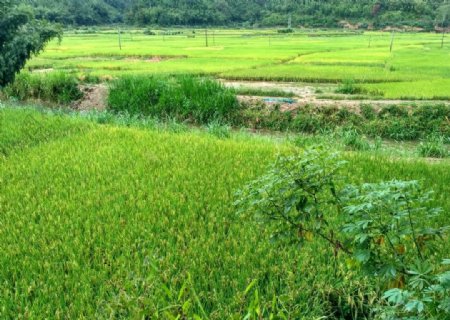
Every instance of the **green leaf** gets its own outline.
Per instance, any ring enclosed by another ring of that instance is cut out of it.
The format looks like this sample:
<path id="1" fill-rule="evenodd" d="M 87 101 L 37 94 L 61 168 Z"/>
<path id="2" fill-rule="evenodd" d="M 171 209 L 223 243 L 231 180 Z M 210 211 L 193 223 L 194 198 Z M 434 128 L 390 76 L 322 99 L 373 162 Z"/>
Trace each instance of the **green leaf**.
<path id="1" fill-rule="evenodd" d="M 389 303 L 397 305 L 401 305 L 405 304 L 406 301 L 409 295 L 410 294 L 406 291 L 396 288 L 386 291 L 383 295 L 383 299 L 386 299 Z"/>
<path id="2" fill-rule="evenodd" d="M 424 305 L 422 301 L 416 300 L 412 300 L 407 303 L 404 308 L 406 312 L 413 312 L 417 311 L 418 313 L 422 313 L 424 310 Z"/>
<path id="3" fill-rule="evenodd" d="M 364 263 L 368 261 L 370 261 L 369 260 L 371 256 L 371 252 L 368 250 L 357 250 L 354 255 L 356 260 L 360 262 Z"/>
<path id="4" fill-rule="evenodd" d="M 244 292 L 244 295 L 247 295 L 252 288 L 256 285 L 257 281 L 255 278 L 247 287 Z"/>

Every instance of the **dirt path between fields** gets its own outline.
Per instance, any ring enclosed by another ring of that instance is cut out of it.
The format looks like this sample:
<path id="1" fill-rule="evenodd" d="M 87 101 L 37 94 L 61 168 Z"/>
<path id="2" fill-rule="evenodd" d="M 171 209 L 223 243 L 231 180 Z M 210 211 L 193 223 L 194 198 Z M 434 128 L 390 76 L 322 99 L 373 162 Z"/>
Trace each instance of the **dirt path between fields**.
<path id="1" fill-rule="evenodd" d="M 295 96 L 291 98 L 280 98 L 269 96 L 254 96 L 242 95 L 238 96 L 239 100 L 245 103 L 252 104 L 259 104 L 264 103 L 268 105 L 272 105 L 276 104 L 280 105 L 281 110 L 289 111 L 307 105 L 322 107 L 326 107 L 333 106 L 341 108 L 358 109 L 361 105 L 366 104 L 376 107 L 381 107 L 389 105 L 412 105 L 439 104 L 445 104 L 450 105 L 450 100 L 397 100 L 383 99 L 379 100 L 363 99 L 349 99 L 344 96 L 340 96 L 336 95 L 336 99 L 326 98 L 320 98 L 320 94 L 317 93 L 318 88 L 320 92 L 320 84 L 315 85 L 300 83 L 245 81 L 235 81 L 221 80 L 226 87 L 233 88 L 247 88 L 265 91 L 274 90 L 291 93 Z"/>
<path id="2" fill-rule="evenodd" d="M 103 84 L 96 85 L 83 85 L 79 87 L 84 96 L 79 100 L 73 103 L 72 108 L 79 111 L 96 110 L 101 111 L 105 110 L 107 106 L 107 102 L 109 91 L 107 85 Z"/>
<path id="3" fill-rule="evenodd" d="M 387 99 L 383 100 L 352 100 L 343 98 L 337 99 L 321 99 L 317 93 L 317 85 L 298 83 L 270 82 L 232 81 L 221 80 L 227 88 L 247 88 L 266 91 L 275 90 L 294 94 L 293 98 L 266 96 L 238 95 L 239 101 L 249 105 L 264 105 L 271 106 L 278 105 L 282 111 L 292 111 L 307 105 L 319 107 L 330 107 L 345 108 L 354 111 L 359 112 L 360 106 L 365 104 L 370 105 L 376 108 L 391 105 L 404 105 L 408 106 L 429 104 L 433 105 L 440 104 L 450 105 L 450 100 L 391 100 Z M 93 85 L 81 85 L 80 89 L 83 93 L 84 97 L 72 104 L 72 108 L 76 110 L 97 110 L 102 111 L 106 109 L 108 96 L 108 86 L 104 84 L 97 84 Z"/>

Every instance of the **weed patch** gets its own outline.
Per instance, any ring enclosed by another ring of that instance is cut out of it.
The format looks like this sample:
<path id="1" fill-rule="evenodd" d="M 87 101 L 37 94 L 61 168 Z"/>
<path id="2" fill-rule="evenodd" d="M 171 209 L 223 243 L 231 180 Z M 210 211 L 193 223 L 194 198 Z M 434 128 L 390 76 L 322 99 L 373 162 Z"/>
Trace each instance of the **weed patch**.
<path id="1" fill-rule="evenodd" d="M 221 84 L 214 80 L 192 76 L 182 76 L 164 77 L 160 76 L 140 77 L 129 76 L 118 79 L 112 83 L 108 101 L 109 109 L 115 112 L 126 112 L 158 117 L 164 119 L 173 118 L 179 121 L 187 121 L 198 124 L 205 124 L 215 121 L 227 122 L 233 119 L 239 108 L 239 104 L 232 90 L 226 88 Z"/>
<path id="2" fill-rule="evenodd" d="M 78 81 L 74 75 L 61 72 L 54 72 L 46 74 L 34 74 L 23 72 L 16 77 L 15 81 L 4 89 L 4 93 L 7 98 L 17 99 L 21 101 L 30 100 L 43 100 L 41 101 L 61 104 L 68 104 L 82 97 L 82 93 L 78 87 Z"/>
<path id="3" fill-rule="evenodd" d="M 241 115 L 234 124 L 257 129 L 267 129 L 279 131 L 287 131 L 311 133 L 318 133 L 326 131 L 333 131 L 338 129 L 353 128 L 359 132 L 374 138 L 378 137 L 403 141 L 420 139 L 435 133 L 441 135 L 447 140 L 450 135 L 450 127 L 447 122 L 450 117 L 450 106 L 445 105 L 419 106 L 412 108 L 401 106 L 389 106 L 383 107 L 377 111 L 369 105 L 362 105 L 361 112 L 335 107 L 316 107 L 306 106 L 294 111 L 284 112 L 277 108 L 268 108 L 264 106 L 246 106 L 240 113 Z"/>

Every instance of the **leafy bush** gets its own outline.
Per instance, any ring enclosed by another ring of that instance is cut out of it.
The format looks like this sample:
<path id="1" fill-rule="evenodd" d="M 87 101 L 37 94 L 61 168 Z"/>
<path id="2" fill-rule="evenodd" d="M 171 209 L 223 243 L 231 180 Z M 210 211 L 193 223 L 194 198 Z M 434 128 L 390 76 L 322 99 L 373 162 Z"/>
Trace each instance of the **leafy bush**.
<path id="1" fill-rule="evenodd" d="M 431 193 L 423 190 L 417 181 L 392 181 L 375 184 L 366 184 L 360 187 L 349 187 L 351 200 L 344 209 L 347 216 L 347 223 L 343 228 L 343 232 L 350 236 L 353 242 L 354 255 L 364 272 L 381 279 L 382 289 L 386 290 L 383 296 L 391 305 L 387 308 L 380 308 L 381 315 L 399 316 L 404 319 L 415 315 L 419 319 L 442 319 L 450 316 L 448 293 L 450 292 L 449 273 L 444 273 L 436 261 L 436 251 L 440 250 L 435 241 L 443 239 L 448 227 L 433 227 L 428 223 L 441 213 L 441 209 L 429 206 L 432 200 Z"/>
<path id="2" fill-rule="evenodd" d="M 28 7 L 20 5 L 19 1 L 1 0 L 0 5 L 0 89 L 14 81 L 16 75 L 25 65 L 30 58 L 42 51 L 47 43 L 53 38 L 62 35 L 62 30 L 57 27 L 36 19 L 34 14 Z"/>
<path id="3" fill-rule="evenodd" d="M 14 98 L 22 101 L 27 100 L 34 99 L 61 104 L 67 104 L 76 100 L 80 99 L 83 95 L 78 86 L 78 81 L 74 75 L 61 72 L 54 72 L 56 73 L 42 74 L 21 73 L 17 76 L 14 82 L 6 87 L 4 91 L 8 98 Z"/>
<path id="4" fill-rule="evenodd" d="M 215 120 L 223 122 L 230 121 L 236 115 L 239 105 L 234 93 L 215 80 L 191 76 L 179 76 L 169 77 L 157 76 L 143 77 L 127 76 L 114 81 L 111 86 L 108 104 L 111 111 L 122 112 L 126 111 L 135 114 L 149 115 L 165 119 L 173 118 L 179 121 L 188 121 L 199 124 L 206 124 Z"/>
<path id="5" fill-rule="evenodd" d="M 381 318 L 388 319 L 447 319 L 450 315 L 450 271 L 439 272 L 436 274 L 437 267 L 425 262 L 417 262 L 407 273 L 411 276 L 407 285 L 407 289 L 395 288 L 389 290 L 384 293 L 383 298 L 389 303 L 388 307 L 380 308 Z M 450 259 L 445 259 L 442 264 L 442 269 L 450 264 Z"/>
<path id="6" fill-rule="evenodd" d="M 320 149 L 312 149 L 299 154 L 280 157 L 267 174 L 251 183 L 237 194 L 238 198 L 235 204 L 239 207 L 239 212 L 253 216 L 272 234 L 273 239 L 280 240 L 286 245 L 299 244 L 303 249 L 311 242 L 318 241 L 328 244 L 334 256 L 334 268 L 337 275 L 342 252 L 349 258 L 345 262 L 350 265 L 350 270 L 339 269 L 340 280 L 345 282 L 353 270 L 359 270 L 361 278 L 367 276 L 376 278 L 376 291 L 386 292 L 378 298 L 378 306 L 371 311 L 380 315 L 400 316 L 409 317 L 414 316 L 418 319 L 444 319 L 450 315 L 450 306 L 448 296 L 450 289 L 450 273 L 440 269 L 436 261 L 440 247 L 437 241 L 443 239 L 448 227 L 433 227 L 431 223 L 442 211 L 430 205 L 432 201 L 431 192 L 424 191 L 417 181 L 393 181 L 355 186 L 349 185 L 342 187 L 341 179 L 338 173 L 345 163 L 339 160 L 337 154 L 330 154 Z M 386 307 L 384 299 L 393 304 Z"/>
<path id="7" fill-rule="evenodd" d="M 336 173 L 346 162 L 338 161 L 337 154 L 330 154 L 320 149 L 309 149 L 302 153 L 279 157 L 276 162 L 265 175 L 251 183 L 246 187 L 237 193 L 238 200 L 234 204 L 238 206 L 240 213 L 250 214 L 262 223 L 262 227 L 269 229 L 274 239 L 281 240 L 287 243 L 304 243 L 316 236 L 332 245 L 336 251 L 342 250 L 350 252 L 334 235 L 334 227 L 328 221 L 339 213 L 338 191 L 337 186 Z"/>

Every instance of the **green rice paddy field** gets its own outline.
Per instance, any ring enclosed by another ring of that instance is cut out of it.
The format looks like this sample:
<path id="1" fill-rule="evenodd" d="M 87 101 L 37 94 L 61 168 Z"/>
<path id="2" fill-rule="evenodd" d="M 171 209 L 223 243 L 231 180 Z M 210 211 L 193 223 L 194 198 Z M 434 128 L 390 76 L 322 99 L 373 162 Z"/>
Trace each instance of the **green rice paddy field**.
<path id="1" fill-rule="evenodd" d="M 120 50 L 118 33 L 113 30 L 90 32 L 66 32 L 61 43 L 53 41 L 45 51 L 28 64 L 28 69 L 54 69 L 102 76 L 107 78 L 129 73 L 159 74 L 164 73 L 179 73 L 206 74 L 229 79 L 293 81 L 332 83 L 350 80 L 360 83 L 370 94 L 383 95 L 389 99 L 409 98 L 416 99 L 450 99 L 450 40 L 445 38 L 442 46 L 442 35 L 433 33 L 395 33 L 391 53 L 390 49 L 392 33 L 372 32 L 363 33 L 336 31 L 297 31 L 292 34 L 279 34 L 274 30 L 209 30 L 207 48 L 205 30 L 176 30 L 182 34 L 170 35 L 162 31 L 155 31 L 156 35 L 145 35 L 142 30 L 122 30 Z"/>
<path id="2" fill-rule="evenodd" d="M 251 181 L 261 176 L 279 155 L 295 154 L 303 150 L 284 134 L 256 135 L 215 125 L 204 123 L 209 129 L 137 116 L 94 111 L 74 112 L 15 106 L 9 101 L 0 103 L 0 319 L 354 319 L 369 318 L 384 292 L 374 277 L 365 277 L 353 260 L 340 253 L 333 264 L 333 251 L 324 241 L 312 241 L 302 248 L 271 241 L 271 230 L 250 217 L 236 214 L 236 192 Z M 297 31 L 293 34 L 281 35 L 274 30 L 208 30 L 208 48 L 204 30 L 185 30 L 175 36 L 156 31 L 157 35 L 145 35 L 142 30 L 123 30 L 120 49 L 117 31 L 111 30 L 66 32 L 61 43 L 53 41 L 44 52 L 29 62 L 27 68 L 36 72 L 64 71 L 87 77 L 109 79 L 128 74 L 201 74 L 228 79 L 286 81 L 333 84 L 351 80 L 371 94 L 389 99 L 450 99 L 450 44 L 441 45 L 442 35 L 427 33 L 396 33 L 391 53 L 391 34 L 378 32 Z M 450 224 L 450 160 L 420 158 L 411 154 L 378 152 L 374 149 L 357 151 L 341 151 L 341 158 L 349 163 L 344 167 L 342 184 L 357 184 L 394 180 L 419 180 L 427 190 L 434 190 L 433 199 L 427 206 L 443 208 L 443 214 L 421 222 L 434 226 Z M 433 260 L 440 261 L 450 255 L 447 235 L 433 253 Z M 332 216 L 332 222 L 342 222 L 340 216 Z M 328 141 L 327 149 L 339 149 Z M 316 137 L 295 137 L 314 141 Z"/>
<path id="3" fill-rule="evenodd" d="M 338 310 L 347 310 L 350 305 L 363 309 L 371 302 L 359 303 L 357 297 L 370 297 L 375 294 L 372 284 L 347 267 L 344 255 L 339 259 L 339 270 L 347 270 L 345 285 L 336 281 L 330 261 L 332 253 L 323 242 L 312 243 L 300 251 L 296 246 L 283 247 L 271 242 L 269 232 L 250 218 L 237 216 L 233 204 L 236 190 L 263 173 L 277 155 L 295 152 L 295 146 L 280 140 L 232 136 L 224 140 L 200 131 L 177 132 L 166 130 L 97 124 L 78 116 L 72 117 L 29 109 L 2 107 L 0 111 L 0 244 L 0 318 L 5 319 L 175 319 L 175 315 L 184 315 L 186 319 L 243 319 L 252 308 L 258 308 L 265 318 L 282 319 L 333 319 Z M 365 153 L 349 152 L 342 156 L 351 162 L 345 170 L 345 183 L 374 182 L 393 179 L 416 179 L 435 192 L 435 201 L 430 205 L 443 207 L 446 213 L 450 208 L 450 163 L 446 161 L 431 162 L 415 159 L 392 158 Z M 435 224 L 448 224 L 448 215 L 444 214 Z M 448 246 L 441 254 L 449 254 Z"/>

